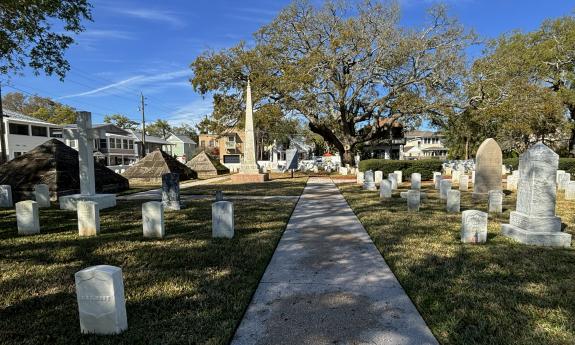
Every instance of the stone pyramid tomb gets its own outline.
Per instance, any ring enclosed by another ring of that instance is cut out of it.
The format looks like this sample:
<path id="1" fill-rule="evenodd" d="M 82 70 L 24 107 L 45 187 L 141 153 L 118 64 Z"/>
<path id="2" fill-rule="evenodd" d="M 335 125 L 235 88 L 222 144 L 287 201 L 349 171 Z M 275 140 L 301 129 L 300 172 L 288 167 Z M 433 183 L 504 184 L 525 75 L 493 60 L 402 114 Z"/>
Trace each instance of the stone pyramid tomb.
<path id="1" fill-rule="evenodd" d="M 223 174 L 228 174 L 230 171 L 225 165 L 221 164 L 218 160 L 211 157 L 204 151 L 202 151 L 189 161 L 185 164 L 196 172 L 200 178 L 215 176 Z"/>
<path id="2" fill-rule="evenodd" d="M 179 181 L 183 181 L 197 178 L 197 173 L 187 166 L 165 152 L 157 149 L 149 154 L 128 168 L 122 175 L 127 178 L 133 183 L 161 183 L 162 175 L 168 173 L 179 173 Z"/>
<path id="3" fill-rule="evenodd" d="M 33 199 L 34 184 L 48 184 L 51 197 L 54 200 L 62 196 L 80 193 L 79 163 L 79 152 L 56 139 L 52 139 L 22 155 L 0 166 L 0 185 L 11 185 L 16 200 Z M 129 184 L 127 179 L 109 169 L 102 164 L 94 162 L 96 191 L 102 193 L 116 193 L 129 189 Z"/>

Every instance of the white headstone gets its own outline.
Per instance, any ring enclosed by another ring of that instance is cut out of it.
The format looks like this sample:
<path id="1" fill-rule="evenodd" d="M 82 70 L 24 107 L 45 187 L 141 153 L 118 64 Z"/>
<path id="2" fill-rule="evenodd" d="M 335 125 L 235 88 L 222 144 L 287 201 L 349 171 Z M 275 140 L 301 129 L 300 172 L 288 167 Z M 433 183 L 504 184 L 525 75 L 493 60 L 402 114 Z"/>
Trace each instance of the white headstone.
<path id="1" fill-rule="evenodd" d="M 6 208 L 10 208 L 14 206 L 13 203 L 12 193 L 11 186 L 9 185 L 0 185 L 0 207 Z"/>
<path id="2" fill-rule="evenodd" d="M 220 201 L 212 203 L 212 237 L 217 238 L 233 238 L 234 234 L 234 212 L 233 203 L 228 201 Z"/>
<path id="3" fill-rule="evenodd" d="M 555 215 L 556 197 L 556 173 L 559 159 L 558 155 L 542 143 L 537 143 L 520 156 L 519 169 L 519 183 L 518 188 L 516 210 L 511 212 L 509 224 L 502 224 L 502 234 L 523 243 L 536 245 L 569 247 L 571 243 L 571 234 L 562 232 L 561 219 Z"/>
<path id="4" fill-rule="evenodd" d="M 164 213 L 163 206 L 162 202 L 155 201 L 151 201 L 142 204 L 142 212 L 143 234 L 144 238 L 163 238 L 165 234 L 164 217 Z"/>
<path id="5" fill-rule="evenodd" d="M 375 171 L 374 175 L 375 179 L 375 183 L 376 185 L 380 185 L 383 178 L 383 172 L 378 170 L 379 171 Z"/>
<path id="6" fill-rule="evenodd" d="M 434 185 L 438 182 L 435 182 L 439 179 L 441 179 L 441 172 L 433 172 L 433 181 Z M 437 186 L 436 190 L 437 189 L 439 189 Z M 438 183 L 437 185 L 438 186 Z"/>
<path id="7" fill-rule="evenodd" d="M 442 179 L 440 183 L 440 199 L 447 199 L 447 195 L 449 190 L 451 190 L 452 184 L 451 180 L 443 179 Z"/>
<path id="8" fill-rule="evenodd" d="M 121 268 L 107 265 L 99 265 L 86 268 L 75 273 L 75 281 L 81 331 L 82 333 L 107 334 L 116 334 L 120 333 L 128 328 L 127 317 L 125 305 L 123 277 Z"/>
<path id="9" fill-rule="evenodd" d="M 99 234 L 100 230 L 100 226 L 99 207 L 97 203 L 93 201 L 81 201 L 81 200 L 77 202 L 77 214 L 78 222 L 79 236 L 95 236 Z"/>
<path id="10" fill-rule="evenodd" d="M 504 194 L 501 190 L 490 190 L 488 193 L 488 212 L 491 213 L 502 213 L 502 206 Z"/>
<path id="11" fill-rule="evenodd" d="M 469 187 L 469 177 L 466 175 L 461 175 L 459 181 L 459 190 L 462 191 L 468 191 Z"/>
<path id="12" fill-rule="evenodd" d="M 48 185 L 44 184 L 38 184 L 34 186 L 34 190 L 35 200 L 38 204 L 39 209 L 40 208 L 45 208 L 50 207 L 50 194 Z"/>
<path id="13" fill-rule="evenodd" d="M 363 185 L 364 181 L 364 172 L 359 172 L 358 170 L 356 177 L 356 184 L 360 184 Z"/>
<path id="14" fill-rule="evenodd" d="M 420 203 L 420 191 L 418 190 L 411 189 L 407 191 L 407 203 L 408 211 L 413 211 L 417 212 L 419 211 Z"/>
<path id="15" fill-rule="evenodd" d="M 348 168 L 346 167 L 340 167 L 339 170 L 339 174 L 342 175 L 348 175 Z"/>
<path id="16" fill-rule="evenodd" d="M 556 182 L 558 186 L 559 184 L 561 179 L 561 175 L 564 174 L 565 174 L 566 171 L 564 170 L 557 170 L 556 177 Z"/>
<path id="17" fill-rule="evenodd" d="M 482 243 L 486 242 L 487 238 L 487 225 L 488 217 L 487 213 L 481 211 L 475 210 L 467 210 L 462 212 L 461 242 L 466 243 Z"/>
<path id="18" fill-rule="evenodd" d="M 394 173 L 389 173 L 388 176 L 388 180 L 391 182 L 392 190 L 394 190 L 398 188 L 398 184 L 397 175 Z"/>
<path id="19" fill-rule="evenodd" d="M 575 200 L 575 181 L 572 181 L 568 183 L 568 184 L 565 191 L 565 200 Z"/>
<path id="20" fill-rule="evenodd" d="M 442 176 L 438 176 L 434 181 L 434 187 L 436 190 L 440 190 L 440 185 L 442 178 Z"/>
<path id="21" fill-rule="evenodd" d="M 397 186 L 401 186 L 402 184 L 402 180 L 403 182 L 402 178 L 403 178 L 402 172 L 401 170 L 398 170 L 394 171 L 395 176 L 396 174 L 397 180 Z"/>
<path id="22" fill-rule="evenodd" d="M 451 178 L 452 184 L 457 184 L 459 183 L 459 179 L 461 174 L 461 172 L 457 170 L 454 170 L 452 173 L 452 180 Z"/>
<path id="23" fill-rule="evenodd" d="M 411 189 L 413 189 L 417 190 L 421 189 L 421 174 L 417 173 L 412 173 L 411 176 Z"/>
<path id="24" fill-rule="evenodd" d="M 447 196 L 447 201 L 446 208 L 447 212 L 456 212 L 454 213 L 460 212 L 460 191 L 456 190 L 449 190 Z"/>
<path id="25" fill-rule="evenodd" d="M 382 182 L 380 186 L 380 199 L 389 199 L 392 197 L 392 193 L 391 182 L 388 180 L 382 180 Z"/>
<path id="26" fill-rule="evenodd" d="M 17 225 L 19 235 L 29 235 L 36 234 L 40 233 L 39 212 L 38 202 L 27 200 L 16 203 L 15 207 L 16 211 Z"/>
<path id="27" fill-rule="evenodd" d="M 472 184 L 475 184 L 475 177 L 476 173 L 474 169 L 471 173 L 471 180 Z"/>
<path id="28" fill-rule="evenodd" d="M 558 188 L 561 191 L 565 190 L 565 189 L 567 185 L 570 181 L 571 175 L 570 173 L 564 173 L 560 175 L 560 178 Z"/>
<path id="29" fill-rule="evenodd" d="M 365 172 L 364 177 L 363 189 L 366 190 L 372 191 L 376 191 L 377 189 L 374 179 L 374 174 L 372 170 L 369 170 Z"/>

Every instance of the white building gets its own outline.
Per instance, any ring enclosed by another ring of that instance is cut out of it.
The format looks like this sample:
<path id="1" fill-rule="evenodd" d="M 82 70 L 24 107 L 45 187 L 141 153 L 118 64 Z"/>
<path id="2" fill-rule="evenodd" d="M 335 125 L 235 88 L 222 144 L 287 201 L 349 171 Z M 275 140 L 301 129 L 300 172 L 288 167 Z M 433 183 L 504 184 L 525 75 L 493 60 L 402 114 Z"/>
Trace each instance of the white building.
<path id="1" fill-rule="evenodd" d="M 31 150 L 52 138 L 56 138 L 62 141 L 62 126 L 9 110 L 3 110 L 3 123 L 5 131 L 5 136 L 4 138 L 7 150 L 6 154 L 9 161 Z"/>
<path id="2" fill-rule="evenodd" d="M 440 133 L 429 131 L 422 131 L 418 130 L 405 133 L 406 144 L 403 148 L 403 158 L 408 160 L 428 158 L 436 157 L 442 159 L 446 158 L 448 149 L 444 145 L 443 141 L 444 136 Z"/>

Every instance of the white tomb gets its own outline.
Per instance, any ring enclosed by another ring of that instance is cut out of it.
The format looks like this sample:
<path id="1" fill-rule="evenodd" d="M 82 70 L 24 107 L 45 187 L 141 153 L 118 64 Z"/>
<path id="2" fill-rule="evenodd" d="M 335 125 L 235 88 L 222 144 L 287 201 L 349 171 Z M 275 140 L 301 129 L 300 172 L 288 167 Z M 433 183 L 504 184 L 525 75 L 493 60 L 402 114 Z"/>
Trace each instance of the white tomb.
<path id="1" fill-rule="evenodd" d="M 19 235 L 31 235 L 40 233 L 39 214 L 39 210 L 38 203 L 35 201 L 27 200 L 16 203 L 15 207 L 16 211 L 17 225 Z"/>
<path id="2" fill-rule="evenodd" d="M 144 238 L 163 238 L 165 234 L 164 215 L 163 205 L 162 202 L 155 201 L 151 201 L 142 204 L 142 212 L 143 234 Z"/>
<path id="3" fill-rule="evenodd" d="M 233 203 L 228 201 L 220 201 L 212 203 L 212 237 L 217 238 L 233 238 L 234 234 L 234 212 Z"/>
<path id="4" fill-rule="evenodd" d="M 467 210 L 462 212 L 461 240 L 464 243 L 485 243 L 487 239 L 487 228 L 488 214 L 484 212 L 477 210 Z"/>
<path id="5" fill-rule="evenodd" d="M 76 203 L 77 208 L 78 228 L 79 236 L 97 236 L 100 232 L 100 227 L 99 206 L 96 202 L 92 201 L 87 201 L 81 200 Z"/>

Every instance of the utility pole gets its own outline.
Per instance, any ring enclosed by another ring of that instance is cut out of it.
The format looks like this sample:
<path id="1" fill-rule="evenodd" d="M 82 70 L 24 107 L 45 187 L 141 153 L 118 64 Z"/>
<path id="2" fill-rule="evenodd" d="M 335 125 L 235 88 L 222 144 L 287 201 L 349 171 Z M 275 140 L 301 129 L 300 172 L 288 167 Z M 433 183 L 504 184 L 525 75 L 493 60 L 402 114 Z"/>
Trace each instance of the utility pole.
<path id="1" fill-rule="evenodd" d="M 5 133 L 7 129 L 4 127 L 4 123 L 3 119 L 4 119 L 2 102 L 1 81 L 0 82 L 0 148 L 1 152 L 0 157 L 0 164 L 7 162 L 7 153 L 5 137 L 6 137 Z"/>
<path id="2" fill-rule="evenodd" d="M 146 142 L 145 135 L 146 137 L 145 116 L 145 98 L 141 92 L 141 97 L 139 110 L 141 111 L 142 119 L 142 137 L 141 135 L 142 141 L 142 157 L 145 157 L 146 153 Z"/>

